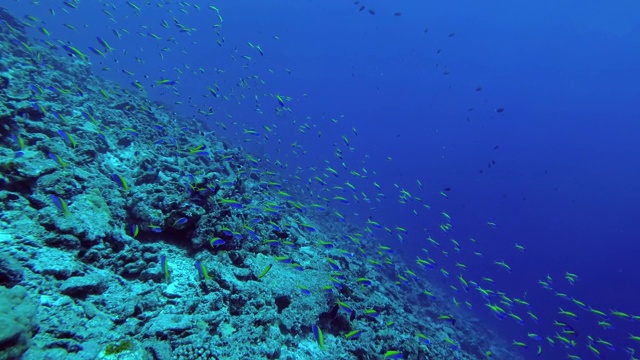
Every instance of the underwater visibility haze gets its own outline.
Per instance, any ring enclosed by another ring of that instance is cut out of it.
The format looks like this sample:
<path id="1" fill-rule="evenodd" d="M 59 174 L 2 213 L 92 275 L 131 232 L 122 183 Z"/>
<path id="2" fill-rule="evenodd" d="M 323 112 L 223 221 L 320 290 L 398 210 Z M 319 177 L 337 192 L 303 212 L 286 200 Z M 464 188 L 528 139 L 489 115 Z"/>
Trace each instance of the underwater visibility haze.
<path id="1" fill-rule="evenodd" d="M 346 1 L 3 0 L 0 6 L 0 309 L 0 359 L 640 359 L 640 150 L 640 16 L 640 4 L 633 1 L 413 1 L 354 0 Z"/>

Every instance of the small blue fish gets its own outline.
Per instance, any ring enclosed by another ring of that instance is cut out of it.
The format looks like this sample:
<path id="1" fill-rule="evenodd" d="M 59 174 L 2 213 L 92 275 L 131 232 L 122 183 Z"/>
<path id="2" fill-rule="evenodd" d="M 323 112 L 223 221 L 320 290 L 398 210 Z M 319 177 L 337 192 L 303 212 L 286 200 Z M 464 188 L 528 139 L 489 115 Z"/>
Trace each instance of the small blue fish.
<path id="1" fill-rule="evenodd" d="M 176 84 L 176 81 L 172 80 L 171 80 L 163 79 L 165 80 L 160 80 L 156 82 L 156 85 L 160 85 L 171 86 Z"/>
<path id="2" fill-rule="evenodd" d="M 57 119 L 65 123 L 67 122 L 66 118 L 60 114 L 54 111 L 51 111 L 51 114 Z"/>
<path id="3" fill-rule="evenodd" d="M 306 230 L 310 232 L 316 232 L 316 229 L 312 226 L 308 224 L 304 224 L 304 223 L 300 225 Z"/>
<path id="4" fill-rule="evenodd" d="M 387 351 L 384 355 L 384 359 L 403 359 L 403 355 L 400 351 L 396 350 L 389 350 L 391 351 Z"/>
<path id="5" fill-rule="evenodd" d="M 94 53 L 100 56 L 101 56 L 105 57 L 106 55 L 106 54 L 99 50 L 93 47 L 89 46 L 88 49 Z"/>
<path id="6" fill-rule="evenodd" d="M 323 334 L 320 328 L 315 324 L 313 324 L 312 327 L 313 333 L 316 340 L 321 350 L 325 349 L 324 348 L 324 339 Z"/>
<path id="7" fill-rule="evenodd" d="M 65 217 L 70 214 L 66 202 L 62 199 L 55 195 L 50 195 L 50 197 L 55 206 L 62 212 Z"/>
<path id="8" fill-rule="evenodd" d="M 268 264 L 270 265 L 267 265 L 260 275 L 259 274 L 257 278 L 259 279 L 263 278 L 270 270 L 272 268 L 272 264 Z"/>
<path id="9" fill-rule="evenodd" d="M 376 318 L 380 315 L 379 314 L 376 310 L 372 309 L 366 309 L 364 312 L 364 314 L 371 317 Z"/>
<path id="10" fill-rule="evenodd" d="M 209 276 L 206 268 L 200 261 L 196 261 L 195 265 L 197 270 L 198 270 L 199 275 L 202 280 L 211 280 L 210 276 Z"/>
<path id="11" fill-rule="evenodd" d="M 339 280 L 332 278 L 330 278 L 331 283 L 332 281 L 333 286 L 340 290 L 344 289 L 342 284 Z"/>
<path id="12" fill-rule="evenodd" d="M 47 114 L 46 110 L 44 110 L 38 103 L 34 102 L 31 103 L 33 109 L 40 113 L 44 114 L 45 115 Z"/>
<path id="13" fill-rule="evenodd" d="M 354 311 L 353 310 L 350 306 L 343 302 L 339 301 L 337 301 L 337 303 L 339 306 L 339 308 L 343 310 L 349 314 L 350 314 Z"/>
<path id="14" fill-rule="evenodd" d="M 30 88 L 33 92 L 42 94 L 45 91 L 37 85 L 35 84 L 30 84 L 29 86 Z"/>
<path id="15" fill-rule="evenodd" d="M 84 118 L 91 121 L 95 123 L 96 121 L 95 119 L 90 113 L 82 111 L 81 114 Z"/>
<path id="16" fill-rule="evenodd" d="M 139 134 L 135 129 L 131 128 L 126 128 L 124 129 L 123 129 L 126 133 L 135 137 L 138 137 L 139 135 Z"/>
<path id="17" fill-rule="evenodd" d="M 11 136 L 10 134 L 10 138 L 19 146 L 20 150 L 24 149 L 25 145 L 24 141 L 19 135 L 17 136 L 12 134 Z"/>
<path id="18" fill-rule="evenodd" d="M 225 241 L 222 239 L 218 237 L 215 237 L 210 240 L 210 244 L 212 247 L 216 247 L 221 246 L 225 244 Z"/>
<path id="19" fill-rule="evenodd" d="M 305 295 L 309 295 L 311 294 L 309 289 L 306 286 L 300 285 L 297 286 L 300 288 L 302 294 Z"/>
<path id="20" fill-rule="evenodd" d="M 420 339 L 420 341 L 426 345 L 430 345 L 431 344 L 430 340 L 423 334 L 419 333 L 417 335 Z"/>
<path id="21" fill-rule="evenodd" d="M 81 52 L 76 48 L 72 46 L 64 44 L 62 47 L 70 56 L 77 57 L 83 60 L 84 61 L 88 60 L 87 59 L 86 55 Z"/>
<path id="22" fill-rule="evenodd" d="M 73 147 L 71 148 L 76 148 L 78 144 L 77 143 L 70 134 L 69 134 L 63 130 L 58 130 L 58 133 L 63 140 L 67 145 Z"/>
<path id="23" fill-rule="evenodd" d="M 117 174 L 113 173 L 115 174 L 112 174 L 112 179 L 121 187 L 126 191 L 130 190 L 129 189 L 129 187 L 126 181 L 121 175 Z"/>
<path id="24" fill-rule="evenodd" d="M 96 38 L 98 42 L 99 43 L 104 47 L 107 52 L 110 52 L 114 50 L 106 41 L 99 37 Z"/>
<path id="25" fill-rule="evenodd" d="M 327 260 L 332 269 L 336 271 L 340 271 L 340 268 L 338 263 L 334 260 L 330 258 L 327 258 Z"/>
<path id="26" fill-rule="evenodd" d="M 161 258 L 161 267 L 162 267 L 165 279 L 165 282 L 168 284 L 170 281 L 170 275 L 167 261 L 165 255 L 162 255 Z"/>
<path id="27" fill-rule="evenodd" d="M 188 222 L 188 218 L 184 217 L 178 219 L 174 222 L 173 227 L 176 227 L 181 226 L 187 223 Z"/>
<path id="28" fill-rule="evenodd" d="M 58 95 L 59 95 L 63 94 L 55 87 L 53 86 L 49 86 L 45 88 L 47 89 L 45 90 L 48 90 Z"/>
<path id="29" fill-rule="evenodd" d="M 302 265 L 295 263 L 290 264 L 290 266 L 295 270 L 300 271 L 304 271 L 304 267 L 303 269 Z"/>
<path id="30" fill-rule="evenodd" d="M 51 159 L 55 161 L 59 165 L 64 168 L 68 165 L 57 155 L 49 152 L 48 157 Z"/>

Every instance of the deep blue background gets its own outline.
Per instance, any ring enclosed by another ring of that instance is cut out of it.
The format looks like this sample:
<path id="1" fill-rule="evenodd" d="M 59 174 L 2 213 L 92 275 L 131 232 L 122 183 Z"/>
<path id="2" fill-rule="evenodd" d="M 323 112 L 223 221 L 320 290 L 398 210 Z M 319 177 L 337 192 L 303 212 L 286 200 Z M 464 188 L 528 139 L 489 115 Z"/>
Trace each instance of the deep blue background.
<path id="1" fill-rule="evenodd" d="M 596 328 L 597 319 L 540 288 L 536 282 L 550 273 L 558 290 L 601 310 L 617 309 L 640 315 L 640 270 L 637 259 L 640 253 L 640 124 L 637 102 L 640 97 L 640 4 L 632 0 L 605 4 L 594 1 L 477 2 L 473 1 L 400 2 L 362 1 L 375 15 L 362 11 L 350 1 L 237 1 L 216 3 L 224 19 L 220 31 L 225 41 L 220 48 L 212 25 L 218 23 L 215 12 L 205 7 L 183 14 L 175 1 L 163 7 L 138 3 L 144 9 L 140 16 L 122 1 L 113 1 L 117 9 L 107 8 L 119 22 L 111 22 L 96 3 L 84 1 L 67 15 L 56 7 L 19 1 L 6 4 L 18 14 L 33 14 L 43 19 L 53 38 L 67 41 L 88 53 L 87 46 L 98 46 L 94 36 L 102 36 L 117 50 L 104 59 L 91 55 L 96 71 L 135 92 L 128 82 L 138 79 L 146 85 L 149 95 L 171 104 L 181 99 L 175 111 L 207 121 L 220 135 L 240 141 L 243 128 L 254 128 L 264 135 L 263 125 L 278 126 L 267 142 L 256 139 L 242 144 L 272 163 L 276 160 L 289 164 L 285 175 L 299 175 L 303 183 L 321 173 L 327 164 L 341 171 L 340 178 L 326 178 L 331 187 L 349 181 L 373 201 L 336 205 L 349 220 L 362 224 L 369 217 L 391 227 L 399 225 L 410 230 L 402 242 L 384 232 L 374 232 L 377 239 L 413 260 L 429 233 L 449 249 L 451 236 L 462 244 L 462 253 L 434 257 L 455 276 L 455 261 L 469 265 L 465 278 L 495 277 L 498 288 L 513 297 L 526 298 L 545 323 L 522 326 L 494 320 L 474 294 L 474 314 L 507 331 L 518 329 L 520 341 L 530 331 L 552 336 L 558 305 L 581 313 L 579 347 L 574 353 L 585 354 L 586 333 L 613 341 L 622 357 L 628 332 L 640 333 L 639 324 L 613 320 L 617 329 L 604 332 Z M 348 171 L 367 169 L 369 179 L 357 179 L 344 171 L 334 154 L 336 145 L 343 150 Z M 400 206 L 396 184 L 433 207 L 429 212 L 416 201 Z M 291 112 L 275 116 L 276 94 L 291 96 Z M 177 94 L 150 86 L 161 78 L 178 79 Z M 444 236 L 436 227 L 443 222 L 442 210 L 452 215 L 453 233 Z M 236 85 L 239 78 L 257 75 L 266 82 L 242 89 Z M 214 82 L 231 101 L 203 97 Z M 172 17 L 196 29 L 191 35 L 176 32 Z M 513 274 L 501 273 L 492 261 L 504 260 L 513 267 Z M 566 271 L 578 274 L 580 279 L 573 287 L 561 278 Z M 119 40 L 107 29 L 126 28 L 130 33 Z M 379 182 L 386 197 L 378 203 L 373 181 Z M 217 114 L 206 118 L 196 110 L 211 107 Z M 139 35 L 137 31 L 158 33 L 162 41 Z M 355 151 L 348 151 L 340 136 L 346 135 Z M 248 46 L 247 40 L 262 47 L 264 56 Z M 448 200 L 437 194 L 445 187 L 451 187 Z M 61 24 L 70 23 L 83 31 L 71 32 Z M 303 135 L 297 128 L 306 122 L 311 129 Z M 121 73 L 121 68 L 137 73 L 133 79 Z M 527 247 L 524 254 L 514 249 L 514 242 Z M 294 156 L 291 145 L 295 140 L 301 147 Z M 163 47 L 171 47 L 162 61 L 159 55 Z M 162 18 L 172 26 L 169 30 L 159 26 Z M 229 127 L 226 132 L 214 123 L 221 121 Z M 438 271 L 428 277 L 442 281 Z M 415 179 L 421 179 L 425 189 L 419 189 Z M 256 112 L 256 95 L 263 113 Z M 486 225 L 489 220 L 499 225 L 494 229 Z M 251 62 L 241 59 L 242 54 L 252 56 Z M 484 253 L 483 259 L 473 255 L 475 250 Z M 48 15 L 49 6 L 57 11 L 55 16 Z M 312 181 L 315 192 L 324 188 Z M 556 349 L 558 358 L 564 358 L 562 349 Z M 165 40 L 174 35 L 177 44 Z"/>

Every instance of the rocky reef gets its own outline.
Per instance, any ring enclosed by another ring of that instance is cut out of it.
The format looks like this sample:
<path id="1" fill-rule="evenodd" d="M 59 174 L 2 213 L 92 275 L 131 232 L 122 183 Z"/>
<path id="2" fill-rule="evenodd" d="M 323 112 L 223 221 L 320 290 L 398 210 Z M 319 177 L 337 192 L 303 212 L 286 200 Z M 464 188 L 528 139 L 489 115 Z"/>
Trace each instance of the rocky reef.
<path id="1" fill-rule="evenodd" d="M 172 112 L 168 107 L 94 75 L 88 59 L 78 56 L 62 56 L 47 45 L 25 37 L 21 23 L 0 8 L 0 209 L 0 359 L 373 359 L 392 358 L 425 359 L 485 359 L 487 351 L 501 359 L 518 359 L 468 313 L 436 299 L 443 293 L 388 249 L 382 249 L 350 224 L 335 220 L 330 209 L 317 210 L 275 173 L 262 167 L 258 158 L 223 140 L 197 121 Z"/>

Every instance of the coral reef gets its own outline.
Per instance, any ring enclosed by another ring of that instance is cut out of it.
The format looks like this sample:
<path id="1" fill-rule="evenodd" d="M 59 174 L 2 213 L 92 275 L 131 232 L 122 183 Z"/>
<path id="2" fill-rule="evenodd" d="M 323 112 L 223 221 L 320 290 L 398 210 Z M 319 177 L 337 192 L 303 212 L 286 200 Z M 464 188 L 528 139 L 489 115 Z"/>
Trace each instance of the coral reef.
<path id="1" fill-rule="evenodd" d="M 275 173 L 259 170 L 253 156 L 221 140 L 196 121 L 174 115 L 162 105 L 93 75 L 90 65 L 79 57 L 63 57 L 23 36 L 21 23 L 0 9 L 3 25 L 0 29 L 0 200 L 0 346 L 0 359 L 85 359 L 106 358 L 129 359 L 380 359 L 387 350 L 398 349 L 410 359 L 478 359 L 490 349 L 499 358 L 519 358 L 501 347 L 501 341 L 472 319 L 454 324 L 436 320 L 443 312 L 464 319 L 469 315 L 442 302 L 430 301 L 423 293 L 427 281 L 408 275 L 405 282 L 398 282 L 398 274 L 410 270 L 393 253 L 382 253 L 347 223 L 338 222 L 296 200 Z M 314 337 L 313 324 L 324 331 L 323 351 Z M 360 337 L 345 337 L 351 330 L 362 330 Z M 431 339 L 429 345 L 419 339 L 417 332 Z M 436 284 L 429 287 L 437 294 Z"/>

